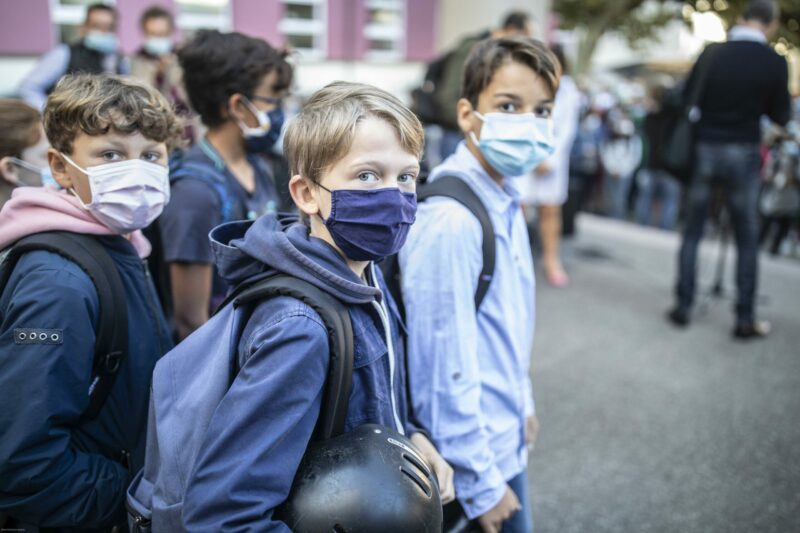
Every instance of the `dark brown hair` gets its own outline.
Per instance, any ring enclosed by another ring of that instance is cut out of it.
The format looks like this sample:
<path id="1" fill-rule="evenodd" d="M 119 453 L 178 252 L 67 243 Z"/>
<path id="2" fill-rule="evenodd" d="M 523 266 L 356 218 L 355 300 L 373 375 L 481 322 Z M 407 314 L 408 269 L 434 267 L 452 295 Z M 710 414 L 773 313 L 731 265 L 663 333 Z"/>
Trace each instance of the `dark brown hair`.
<path id="1" fill-rule="evenodd" d="M 144 137 L 159 142 L 165 142 L 170 150 L 177 145 L 182 128 L 169 103 L 158 91 L 140 82 L 112 75 L 77 74 L 64 76 L 49 97 L 44 112 L 44 129 L 52 148 L 71 155 L 75 138 L 81 133 L 93 136 L 102 135 L 112 130 L 126 134 L 141 133 Z"/>
<path id="2" fill-rule="evenodd" d="M 224 33 L 214 30 L 201 30 L 177 52 L 183 72 L 184 84 L 192 106 L 197 112 L 206 126 L 212 128 L 225 123 L 228 118 L 225 111 L 228 99 L 234 94 L 239 93 L 250 99 L 265 76 L 275 70 L 278 74 L 273 90 L 278 92 L 291 88 L 293 69 L 286 59 L 286 52 L 277 50 L 261 39 L 251 37 L 236 32 Z"/>
<path id="3" fill-rule="evenodd" d="M 140 26 L 142 30 L 146 29 L 145 27 L 148 21 L 152 19 L 158 19 L 163 18 L 169 20 L 171 30 L 175 28 L 174 18 L 171 12 L 164 8 L 156 5 L 148 8 L 143 12 L 140 18 Z"/>
<path id="4" fill-rule="evenodd" d="M 534 39 L 518 37 L 511 38 L 487 39 L 475 44 L 465 62 L 461 92 L 461 97 L 468 99 L 473 106 L 477 106 L 479 95 L 490 85 L 496 71 L 503 65 L 514 62 L 528 66 L 541 78 L 554 97 L 558 87 L 561 74 L 561 67 L 555 55 L 541 42 Z"/>
<path id="5" fill-rule="evenodd" d="M 10 99 L 0 99 L 0 158 L 9 156 L 20 157 L 23 150 L 38 143 L 40 139 L 41 114 L 35 109 L 21 101 Z"/>

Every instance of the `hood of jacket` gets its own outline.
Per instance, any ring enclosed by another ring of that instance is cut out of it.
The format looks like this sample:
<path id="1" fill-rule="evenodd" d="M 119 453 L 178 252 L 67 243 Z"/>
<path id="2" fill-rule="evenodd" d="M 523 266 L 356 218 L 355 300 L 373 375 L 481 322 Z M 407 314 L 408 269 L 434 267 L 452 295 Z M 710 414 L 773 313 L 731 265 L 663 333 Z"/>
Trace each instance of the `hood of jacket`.
<path id="1" fill-rule="evenodd" d="M 216 227 L 210 234 L 211 244 L 219 274 L 231 287 L 268 273 L 283 273 L 303 280 L 325 291 L 343 302 L 350 304 L 365 304 L 381 298 L 381 292 L 378 288 L 368 285 L 350 269 L 343 256 L 324 240 L 311 236 L 308 227 L 298 221 L 296 217 L 289 217 L 272 214 L 263 216 L 254 221 L 232 222 Z"/>
<path id="2" fill-rule="evenodd" d="M 4 249 L 21 238 L 34 234 L 49 231 L 66 231 L 76 233 L 95 235 L 113 235 L 114 233 L 90 214 L 80 203 L 78 199 L 65 192 L 47 187 L 19 187 L 14 190 L 10 200 L 0 209 L 0 249 Z M 152 246 L 139 230 L 130 234 L 128 238 L 140 257 L 148 257 Z"/>

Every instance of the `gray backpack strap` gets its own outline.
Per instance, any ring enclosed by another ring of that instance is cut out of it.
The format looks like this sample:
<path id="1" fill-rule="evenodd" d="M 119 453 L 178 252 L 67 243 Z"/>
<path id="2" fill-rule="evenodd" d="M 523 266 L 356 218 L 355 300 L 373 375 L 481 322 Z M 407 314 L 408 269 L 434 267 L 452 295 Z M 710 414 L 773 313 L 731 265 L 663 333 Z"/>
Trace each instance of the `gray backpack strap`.
<path id="1" fill-rule="evenodd" d="M 317 312 L 325 325 L 328 333 L 331 359 L 320 416 L 315 432 L 315 438 L 325 439 L 343 434 L 348 408 L 352 380 L 354 353 L 353 332 L 349 312 L 342 302 L 306 281 L 287 275 L 275 275 L 237 289 L 227 298 L 225 303 L 232 302 L 235 307 L 254 303 L 276 296 L 287 296 L 300 300 Z"/>

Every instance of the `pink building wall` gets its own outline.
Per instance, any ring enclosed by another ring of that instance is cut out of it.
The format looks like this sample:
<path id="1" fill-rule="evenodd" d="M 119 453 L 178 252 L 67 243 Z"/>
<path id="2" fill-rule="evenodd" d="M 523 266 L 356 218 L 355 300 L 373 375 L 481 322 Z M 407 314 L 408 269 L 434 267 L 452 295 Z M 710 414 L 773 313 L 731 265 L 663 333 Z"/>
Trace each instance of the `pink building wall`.
<path id="1" fill-rule="evenodd" d="M 278 30 L 278 25 L 283 13 L 283 3 L 279 0 L 232 0 L 233 29 L 251 36 L 260 38 L 265 40 L 274 46 L 281 46 L 285 40 Z"/>
<path id="2" fill-rule="evenodd" d="M 439 25 L 439 2 L 428 0 L 407 0 L 405 25 L 406 59 L 413 61 L 430 61 L 437 55 L 435 37 L 435 32 Z"/>
<path id="3" fill-rule="evenodd" d="M 37 55 L 47 51 L 57 44 L 55 28 L 51 22 L 49 0 L 0 0 L 0 55 Z M 363 30 L 367 17 L 364 0 L 327 0 L 327 58 L 335 60 L 362 60 L 367 52 L 367 42 Z M 277 47 L 285 42 L 278 28 L 284 9 L 282 0 L 231 0 L 232 20 L 233 29 L 266 40 Z M 438 25 L 438 0 L 407 0 L 405 59 L 414 61 L 431 59 L 435 54 L 435 32 Z M 175 0 L 117 0 L 116 6 L 119 11 L 119 35 L 122 48 L 125 53 L 132 53 L 141 46 L 143 37 L 139 27 L 139 18 L 145 9 L 153 5 L 160 5 L 175 13 Z"/>
<path id="4" fill-rule="evenodd" d="M 23 3 L 16 0 L 0 0 L 0 54 L 9 55 L 36 55 L 47 51 L 56 44 L 54 30 L 50 22 L 50 9 L 48 0 L 27 0 Z"/>

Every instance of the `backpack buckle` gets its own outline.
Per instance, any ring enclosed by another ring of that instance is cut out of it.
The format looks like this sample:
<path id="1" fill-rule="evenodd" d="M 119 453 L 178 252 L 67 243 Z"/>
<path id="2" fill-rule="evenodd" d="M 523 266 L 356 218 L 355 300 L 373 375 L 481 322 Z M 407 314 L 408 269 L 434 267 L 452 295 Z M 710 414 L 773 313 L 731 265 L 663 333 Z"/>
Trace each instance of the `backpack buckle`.
<path id="1" fill-rule="evenodd" d="M 114 374 L 118 371 L 121 364 L 122 356 L 122 352 L 118 351 L 114 351 L 106 354 L 103 360 L 103 367 L 104 373 L 110 374 Z"/>

